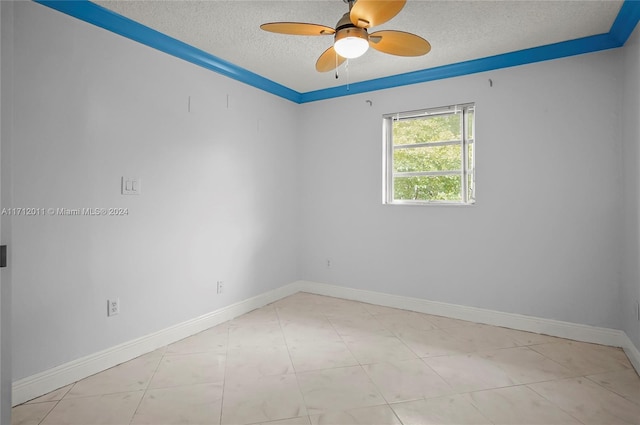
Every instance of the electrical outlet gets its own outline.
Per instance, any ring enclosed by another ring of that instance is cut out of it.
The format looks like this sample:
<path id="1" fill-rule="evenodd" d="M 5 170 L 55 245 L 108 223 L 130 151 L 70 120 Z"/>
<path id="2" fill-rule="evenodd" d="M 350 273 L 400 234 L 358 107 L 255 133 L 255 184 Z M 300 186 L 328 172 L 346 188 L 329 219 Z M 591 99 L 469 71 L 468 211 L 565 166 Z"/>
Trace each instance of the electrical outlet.
<path id="1" fill-rule="evenodd" d="M 108 307 L 107 314 L 109 317 L 114 316 L 119 314 L 119 309 L 120 311 L 119 304 L 119 298 L 108 300 L 107 301 Z"/>
<path id="2" fill-rule="evenodd" d="M 332 267 L 332 260 L 328 258 L 327 260 L 326 258 L 326 268 L 329 269 Z"/>
<path id="3" fill-rule="evenodd" d="M 222 294 L 224 291 L 224 282 L 222 281 L 217 281 L 217 294 Z"/>

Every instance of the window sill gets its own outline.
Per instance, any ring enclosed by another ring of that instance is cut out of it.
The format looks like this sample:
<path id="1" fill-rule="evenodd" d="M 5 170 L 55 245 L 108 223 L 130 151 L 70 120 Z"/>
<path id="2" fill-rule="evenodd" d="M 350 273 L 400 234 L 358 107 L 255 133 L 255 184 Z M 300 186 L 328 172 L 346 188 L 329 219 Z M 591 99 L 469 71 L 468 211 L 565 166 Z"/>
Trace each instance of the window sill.
<path id="1" fill-rule="evenodd" d="M 423 202 L 401 201 L 396 201 L 394 202 L 384 202 L 383 205 L 388 206 L 429 206 L 429 207 L 433 206 L 456 207 L 470 207 L 475 205 L 475 202 L 471 203 L 451 202 Z"/>

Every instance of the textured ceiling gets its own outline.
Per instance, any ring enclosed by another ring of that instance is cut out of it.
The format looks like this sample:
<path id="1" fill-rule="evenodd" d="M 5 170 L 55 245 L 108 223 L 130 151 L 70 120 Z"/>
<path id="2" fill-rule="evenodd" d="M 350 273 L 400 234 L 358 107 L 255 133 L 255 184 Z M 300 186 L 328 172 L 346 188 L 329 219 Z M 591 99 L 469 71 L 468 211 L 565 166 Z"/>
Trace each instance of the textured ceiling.
<path id="1" fill-rule="evenodd" d="M 403 10 L 390 21 L 372 30 L 391 29 L 416 33 L 432 43 L 432 51 L 425 56 L 413 58 L 391 56 L 371 49 L 363 56 L 349 61 L 347 70 L 343 64 L 339 69 L 340 78 L 336 80 L 334 72 L 318 73 L 315 69 L 316 58 L 333 43 L 333 36 L 306 37 L 275 34 L 259 30 L 260 23 L 279 21 L 293 21 L 323 24 L 332 27 L 349 8 L 342 0 L 243 1 L 239 0 L 211 1 L 170 0 L 154 1 L 113 0 L 93 2 L 115 12 L 234 64 L 299 92 L 306 92 L 446 65 L 609 32 L 622 4 L 616 0 L 592 1 L 513 1 L 464 1 L 408 0 Z"/>

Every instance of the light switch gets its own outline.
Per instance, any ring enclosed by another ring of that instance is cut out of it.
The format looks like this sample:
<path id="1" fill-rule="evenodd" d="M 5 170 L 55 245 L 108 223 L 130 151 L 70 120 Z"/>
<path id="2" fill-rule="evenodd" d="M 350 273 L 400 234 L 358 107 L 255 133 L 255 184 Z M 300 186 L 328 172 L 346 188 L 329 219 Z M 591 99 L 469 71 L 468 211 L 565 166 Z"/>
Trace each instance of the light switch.
<path id="1" fill-rule="evenodd" d="M 122 179 L 122 195 L 139 195 L 141 192 L 141 182 L 140 178 L 127 177 L 123 176 Z"/>

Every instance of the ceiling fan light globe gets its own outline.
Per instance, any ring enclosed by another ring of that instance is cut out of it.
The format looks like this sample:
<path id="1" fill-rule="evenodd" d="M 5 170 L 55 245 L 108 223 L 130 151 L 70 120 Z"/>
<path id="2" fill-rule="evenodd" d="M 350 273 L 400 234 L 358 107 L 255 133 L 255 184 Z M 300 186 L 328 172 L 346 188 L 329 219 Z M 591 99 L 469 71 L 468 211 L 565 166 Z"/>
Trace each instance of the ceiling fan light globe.
<path id="1" fill-rule="evenodd" d="M 337 31 L 335 38 L 334 48 L 338 55 L 345 58 L 350 59 L 356 58 L 361 56 L 368 50 L 369 46 L 368 35 L 365 29 L 359 28 L 348 28 Z"/>

